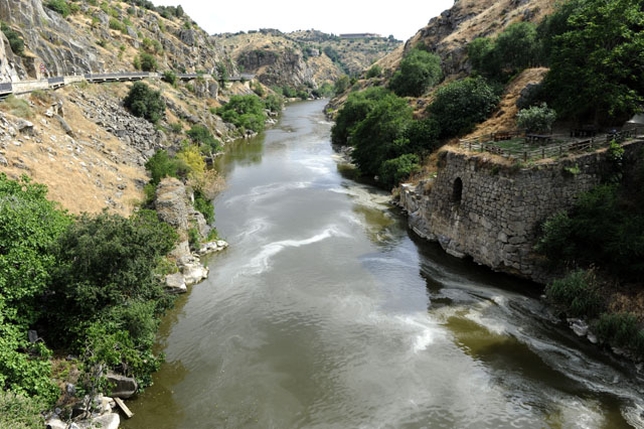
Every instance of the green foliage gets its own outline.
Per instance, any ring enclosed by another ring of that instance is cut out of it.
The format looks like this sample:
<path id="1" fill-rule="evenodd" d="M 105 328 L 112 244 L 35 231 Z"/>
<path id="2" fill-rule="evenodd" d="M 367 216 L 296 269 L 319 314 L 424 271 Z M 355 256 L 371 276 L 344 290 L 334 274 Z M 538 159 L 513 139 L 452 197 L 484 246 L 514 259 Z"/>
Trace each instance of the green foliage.
<path id="1" fill-rule="evenodd" d="M 378 65 L 372 65 L 367 72 L 366 77 L 367 79 L 381 77 L 383 72 L 382 68 Z"/>
<path id="2" fill-rule="evenodd" d="M 528 108 L 520 110 L 517 115 L 517 125 L 520 129 L 524 129 L 528 132 L 542 132 L 547 133 L 551 132 L 554 123 L 556 119 L 556 112 L 552 109 L 548 107 L 546 103 L 544 103 L 539 106 L 532 106 Z"/>
<path id="3" fill-rule="evenodd" d="M 28 119 L 33 117 L 34 113 L 28 101 L 24 99 L 16 97 L 15 95 L 11 94 L 3 101 L 2 106 L 3 110 L 7 111 L 13 115 L 23 118 Z"/>
<path id="4" fill-rule="evenodd" d="M 260 132 L 264 130 L 266 116 L 264 110 L 264 104 L 259 97 L 252 95 L 232 95 L 229 102 L 216 111 L 221 116 L 224 121 L 234 124 L 238 128 Z"/>
<path id="5" fill-rule="evenodd" d="M 340 145 L 348 145 L 350 137 L 356 126 L 363 120 L 364 120 L 369 112 L 373 107 L 375 102 L 385 96 L 388 92 L 385 88 L 379 87 L 373 87 L 363 91 L 351 93 L 348 97 L 341 110 L 339 110 L 331 130 L 331 139 L 333 144 Z"/>
<path id="6" fill-rule="evenodd" d="M 468 55 L 474 71 L 479 74 L 489 79 L 504 81 L 526 68 L 540 64 L 541 42 L 535 25 L 529 22 L 519 22 L 510 25 L 494 39 L 487 37 L 475 38 L 468 46 Z"/>
<path id="7" fill-rule="evenodd" d="M 438 89 L 433 102 L 428 109 L 440 128 L 441 132 L 441 138 L 449 138 L 459 136 L 471 131 L 475 125 L 485 120 L 497 106 L 500 99 L 498 89 L 488 83 L 485 79 L 479 77 L 473 78 L 470 77 L 450 83 Z"/>
<path id="8" fill-rule="evenodd" d="M 152 300 L 164 305 L 165 297 L 161 283 L 153 274 L 151 269 L 172 249 L 177 238 L 176 234 L 170 226 L 158 220 L 156 212 L 145 210 L 141 210 L 129 218 L 104 212 L 94 217 L 84 214 L 62 234 L 57 243 L 55 251 L 57 262 L 54 272 L 54 290 L 58 296 L 57 305 L 61 307 L 59 317 L 65 321 L 59 326 L 70 326 L 75 318 L 81 317 L 88 320 L 93 320 L 96 314 L 108 307 L 129 303 L 139 300 Z M 74 314 L 72 320 L 66 320 L 66 314 Z"/>
<path id="9" fill-rule="evenodd" d="M 354 148 L 351 155 L 354 162 L 359 168 L 362 173 L 368 176 L 375 176 L 380 174 L 382 165 L 387 160 L 398 156 L 396 142 L 401 138 L 406 127 L 412 120 L 412 110 L 405 99 L 399 97 L 392 93 L 384 92 L 381 98 L 373 101 L 369 107 L 366 116 L 351 129 L 351 136 L 350 143 Z"/>
<path id="10" fill-rule="evenodd" d="M 126 25 L 116 18 L 110 18 L 109 21 L 109 28 L 115 30 L 120 31 L 120 32 L 125 34 L 127 33 L 127 29 Z"/>
<path id="11" fill-rule="evenodd" d="M 134 83 L 123 102 L 125 107 L 128 108 L 133 115 L 144 118 L 151 122 L 156 123 L 161 119 L 165 109 L 165 103 L 161 96 L 161 92 L 152 90 L 147 84 L 139 81 Z"/>
<path id="12" fill-rule="evenodd" d="M 44 5 L 48 8 L 58 13 L 64 17 L 64 18 L 68 17 L 71 13 L 70 4 L 65 0 L 48 0 Z"/>
<path id="13" fill-rule="evenodd" d="M 166 177 L 173 177 L 177 178 L 186 176 L 188 168 L 181 160 L 170 157 L 166 150 L 159 150 L 146 162 L 145 167 L 151 177 L 151 183 L 154 185 L 151 191 L 154 192 L 155 187 L 159 184 L 162 179 Z"/>
<path id="14" fill-rule="evenodd" d="M 57 205 L 46 199 L 47 189 L 43 185 L 32 183 L 25 175 L 18 181 L 9 180 L 4 173 L 0 173 L 0 388 L 31 396 L 37 396 L 50 404 L 57 398 L 58 388 L 50 381 L 51 367 L 47 358 L 50 353 L 42 343 L 32 344 L 28 342 L 27 333 L 42 314 L 43 308 L 39 301 L 49 286 L 51 272 L 57 264 L 55 257 L 50 252 L 50 248 L 71 221 L 67 214 L 58 209 Z"/>
<path id="15" fill-rule="evenodd" d="M 45 408 L 45 405 L 36 397 L 29 397 L 22 394 L 18 394 L 8 391 L 0 390 L 0 427 L 4 428 L 19 429 L 42 429 L 45 423 L 41 413 Z"/>
<path id="16" fill-rule="evenodd" d="M 196 190 L 194 194 L 194 208 L 198 211 L 203 214 L 208 224 L 213 224 L 215 219 L 214 206 L 211 201 L 206 198 L 202 191 Z"/>
<path id="17" fill-rule="evenodd" d="M 340 78 L 335 81 L 334 88 L 334 94 L 337 95 L 343 94 L 344 92 L 348 90 L 351 85 L 352 85 L 351 80 L 348 75 L 342 75 Z"/>
<path id="18" fill-rule="evenodd" d="M 191 138 L 192 142 L 200 146 L 202 152 L 207 154 L 219 152 L 221 149 L 221 145 L 220 141 L 215 138 L 207 127 L 197 124 L 192 127 L 185 133 Z"/>
<path id="19" fill-rule="evenodd" d="M 9 42 L 12 52 L 17 55 L 22 56 L 24 53 L 24 42 L 19 33 L 12 29 L 6 23 L 2 22 L 0 24 L 0 30 L 2 31 Z"/>
<path id="20" fill-rule="evenodd" d="M 562 117 L 583 121 L 592 121 L 604 117 L 614 120 L 628 119 L 639 110 L 644 102 L 644 81 L 641 77 L 641 71 L 644 67 L 644 34 L 642 27 L 644 11 L 639 0 L 619 0 L 608 2 L 601 0 L 570 0 L 558 8 L 555 13 L 546 20 L 541 29 L 550 69 L 544 81 L 545 91 L 550 97 L 550 103 Z"/>
<path id="21" fill-rule="evenodd" d="M 32 183 L 27 176 L 23 176 L 20 181 L 9 180 L 4 173 L 0 173 L 0 274 L 0 295 L 2 300 L 13 312 L 4 313 L 5 320 L 26 327 L 33 323 L 38 316 L 35 301 L 46 288 L 52 268 L 56 263 L 52 255 L 48 254 L 48 249 L 70 222 L 69 217 L 58 209 L 57 205 L 46 199 L 47 190 L 44 185 Z"/>
<path id="22" fill-rule="evenodd" d="M 546 287 L 545 293 L 549 301 L 564 311 L 568 316 L 577 317 L 595 317 L 600 314 L 604 307 L 603 299 L 598 289 L 592 271 L 575 270 L 568 274 L 565 278 L 554 281 Z"/>
<path id="23" fill-rule="evenodd" d="M 410 177 L 414 173 L 420 171 L 420 158 L 415 154 L 408 153 L 393 159 L 389 159 L 384 162 L 383 163 L 380 169 L 379 181 L 390 187 L 395 186 L 402 181 Z"/>
<path id="24" fill-rule="evenodd" d="M 555 264 L 576 264 L 580 266 L 596 266 L 622 278 L 636 280 L 644 278 L 644 214 L 642 205 L 631 203 L 642 199 L 636 194 L 640 191 L 627 184 L 618 185 L 611 183 L 598 186 L 589 192 L 580 195 L 573 209 L 566 213 L 559 213 L 545 222 L 535 250 L 539 251 Z"/>
<path id="25" fill-rule="evenodd" d="M 640 356 L 644 356 L 644 331 L 641 330 L 636 316 L 631 313 L 604 313 L 593 323 L 592 327 L 593 331 L 601 341 L 617 347 L 623 347 L 633 351 Z"/>
<path id="26" fill-rule="evenodd" d="M 170 70 L 164 71 L 162 76 L 162 80 L 168 83 L 173 86 L 177 85 L 178 78 L 176 73 Z"/>
<path id="27" fill-rule="evenodd" d="M 266 109 L 273 113 L 277 113 L 281 112 L 283 108 L 284 102 L 283 98 L 278 95 L 274 94 L 269 94 L 264 100 L 264 104 Z"/>
<path id="28" fill-rule="evenodd" d="M 395 72 L 389 84 L 390 89 L 400 96 L 412 96 L 416 97 L 420 96 L 429 88 L 437 84 L 442 76 L 440 56 L 418 49 L 413 49 L 406 55 L 400 63 L 399 69 Z"/>
<path id="29" fill-rule="evenodd" d="M 153 72 L 157 70 L 158 66 L 157 60 L 153 55 L 146 52 L 140 53 L 140 67 L 142 71 Z"/>

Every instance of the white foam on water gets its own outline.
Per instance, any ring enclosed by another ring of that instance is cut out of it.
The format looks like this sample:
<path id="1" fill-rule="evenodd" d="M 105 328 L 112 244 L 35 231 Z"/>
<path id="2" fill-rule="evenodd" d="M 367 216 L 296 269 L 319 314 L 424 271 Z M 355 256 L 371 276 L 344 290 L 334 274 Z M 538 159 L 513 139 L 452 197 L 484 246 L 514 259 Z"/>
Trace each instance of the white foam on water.
<path id="1" fill-rule="evenodd" d="M 598 429 L 606 427 L 605 419 L 598 404 L 593 401 L 583 401 L 573 398 L 563 398 L 559 400 L 559 415 L 562 427 L 573 429 Z"/>
<path id="2" fill-rule="evenodd" d="M 629 407 L 626 407 L 622 410 L 622 414 L 626 421 L 632 426 L 637 429 L 644 429 L 644 406 L 640 403 Z"/>
<path id="3" fill-rule="evenodd" d="M 245 272 L 253 274 L 258 274 L 266 271 L 270 269 L 270 262 L 271 258 L 286 248 L 297 248 L 316 243 L 334 236 L 338 236 L 347 235 L 340 232 L 335 227 L 330 227 L 311 237 L 298 240 L 293 239 L 278 241 L 264 245 L 256 256 L 251 259 Z"/>
<path id="4" fill-rule="evenodd" d="M 260 201 L 266 198 L 275 198 L 280 194 L 288 192 L 297 189 L 303 189 L 311 186 L 312 182 L 304 181 L 297 181 L 295 182 L 287 182 L 267 184 L 253 187 L 247 193 L 230 198 L 224 202 L 226 207 L 238 205 L 241 203 L 239 202 L 250 201 L 255 202 Z"/>

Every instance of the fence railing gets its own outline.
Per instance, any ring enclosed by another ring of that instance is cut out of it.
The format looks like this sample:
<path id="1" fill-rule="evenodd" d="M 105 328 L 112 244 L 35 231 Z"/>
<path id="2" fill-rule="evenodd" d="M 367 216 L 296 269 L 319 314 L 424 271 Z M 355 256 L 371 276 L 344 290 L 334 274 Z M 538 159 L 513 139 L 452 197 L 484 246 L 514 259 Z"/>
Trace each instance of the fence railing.
<path id="1" fill-rule="evenodd" d="M 559 134 L 538 135 L 521 133 L 517 131 L 499 132 L 485 135 L 474 138 L 460 140 L 459 145 L 462 149 L 477 152 L 486 152 L 508 158 L 519 159 L 524 161 L 562 156 L 569 153 L 582 152 L 596 149 L 606 146 L 613 140 L 619 143 L 642 136 L 644 139 L 644 125 L 621 130 L 584 138 L 572 138 L 567 135 Z M 524 147 L 520 148 L 506 148 L 499 146 L 499 142 L 516 139 L 522 138 Z"/>

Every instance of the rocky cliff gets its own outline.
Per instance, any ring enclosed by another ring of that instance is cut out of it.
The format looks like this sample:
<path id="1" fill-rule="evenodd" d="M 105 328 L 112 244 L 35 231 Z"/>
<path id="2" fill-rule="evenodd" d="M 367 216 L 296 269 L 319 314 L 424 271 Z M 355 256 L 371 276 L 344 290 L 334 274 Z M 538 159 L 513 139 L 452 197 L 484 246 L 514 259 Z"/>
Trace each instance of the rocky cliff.
<path id="1" fill-rule="evenodd" d="M 178 69 L 193 72 L 199 70 L 215 74 L 219 63 L 231 68 L 230 73 L 235 73 L 234 64 L 227 60 L 221 49 L 212 43 L 208 35 L 185 16 L 168 19 L 161 17 L 158 12 L 131 4 L 113 1 L 92 6 L 91 2 L 74 3 L 79 9 L 65 18 L 59 13 L 43 6 L 42 0 L 0 0 L 0 18 L 24 40 L 25 52 L 21 56 L 14 54 L 8 46 L 6 37 L 1 37 L 0 52 L 0 80 L 33 79 L 55 76 L 132 70 L 134 59 L 144 51 L 155 56 L 160 70 Z"/>

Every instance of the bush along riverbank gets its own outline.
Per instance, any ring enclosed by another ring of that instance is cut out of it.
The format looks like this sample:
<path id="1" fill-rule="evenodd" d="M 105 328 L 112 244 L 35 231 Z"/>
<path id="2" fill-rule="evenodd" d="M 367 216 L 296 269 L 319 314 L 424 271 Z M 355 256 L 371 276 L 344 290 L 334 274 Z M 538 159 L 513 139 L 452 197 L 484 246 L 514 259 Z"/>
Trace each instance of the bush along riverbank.
<path id="1" fill-rule="evenodd" d="M 608 150 L 610 163 L 602 184 L 590 191 L 579 196 L 576 205 L 569 211 L 556 213 L 544 222 L 536 249 L 547 258 L 553 269 L 569 269 L 566 276 L 549 284 L 545 291 L 547 299 L 568 319 L 575 331 L 621 355 L 625 355 L 636 361 L 644 361 L 644 289 L 642 285 L 644 274 L 644 192 L 640 185 L 644 179 L 644 168 L 638 158 L 626 159 L 623 148 L 613 142 Z"/>
<path id="2" fill-rule="evenodd" d="M 166 201 L 161 210 L 140 209 L 129 217 L 103 212 L 97 215 L 71 215 L 46 198 L 47 190 L 44 185 L 33 183 L 25 176 L 19 180 L 11 180 L 0 173 L 0 386 L 0 427 L 25 428 L 42 428 L 47 417 L 53 427 L 67 427 L 70 422 L 82 419 L 115 419 L 117 423 L 100 420 L 101 424 L 118 426 L 118 417 L 100 417 L 115 404 L 100 393 L 126 398 L 150 385 L 152 373 L 158 370 L 164 356 L 152 352 L 160 317 L 173 305 L 174 297 L 165 280 L 180 275 L 183 286 L 200 281 L 208 274 L 191 249 L 206 252 L 224 249 L 226 242 L 214 240 L 208 245 L 201 245 L 207 234 L 214 235 L 204 218 L 191 204 L 191 194 L 178 179 L 167 186 L 175 191 L 176 199 L 163 192 L 157 194 Z"/>

